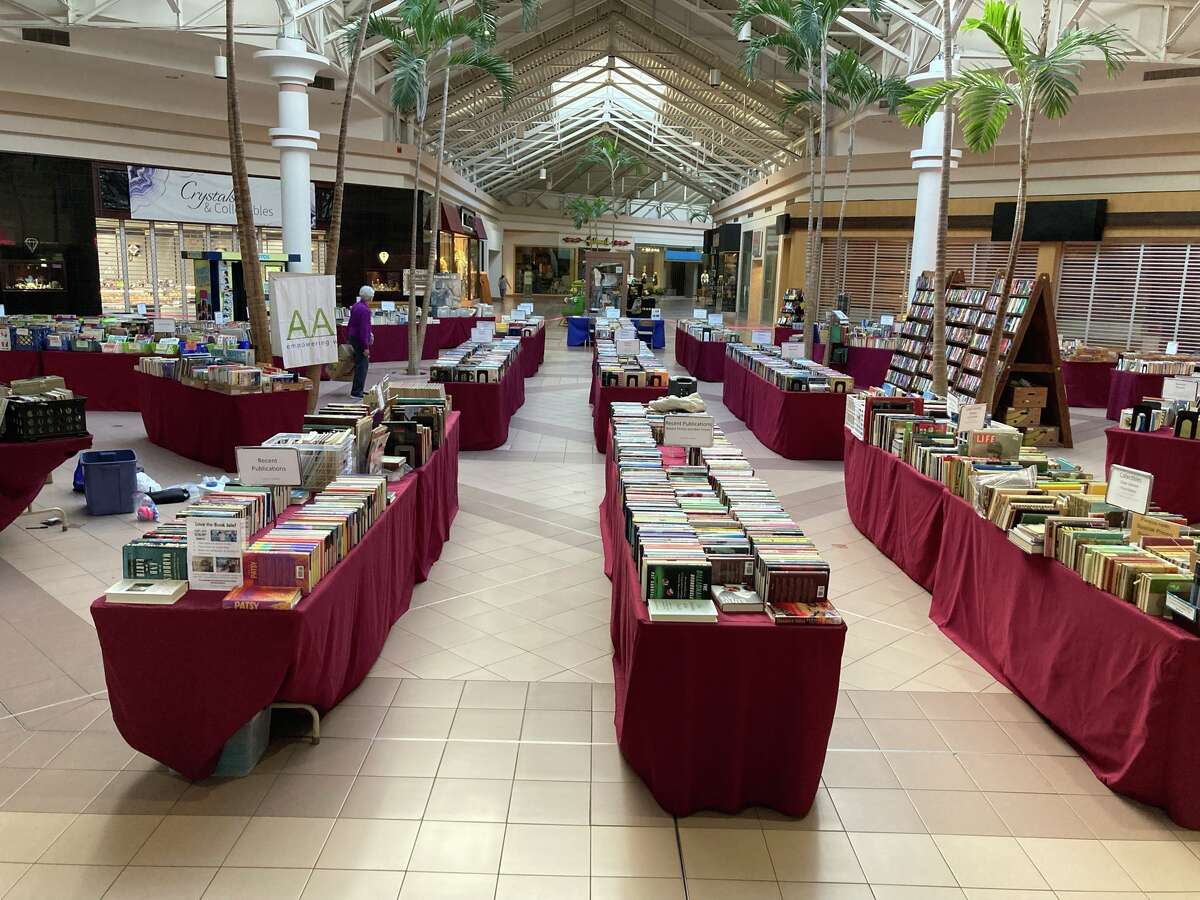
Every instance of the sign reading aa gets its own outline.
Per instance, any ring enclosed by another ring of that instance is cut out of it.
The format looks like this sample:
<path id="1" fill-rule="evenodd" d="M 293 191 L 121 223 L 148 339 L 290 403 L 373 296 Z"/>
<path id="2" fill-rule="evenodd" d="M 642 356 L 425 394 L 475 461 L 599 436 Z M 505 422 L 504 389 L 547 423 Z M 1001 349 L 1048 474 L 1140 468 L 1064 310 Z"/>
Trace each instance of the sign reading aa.
<path id="1" fill-rule="evenodd" d="M 663 444 L 667 446 L 690 447 L 705 447 L 713 445 L 714 420 L 712 416 L 703 414 L 680 414 L 676 413 L 664 416 L 664 433 Z"/>
<path id="2" fill-rule="evenodd" d="M 280 351 L 285 369 L 337 362 L 338 356 L 335 325 L 335 276 L 294 273 L 272 273 L 270 284 L 272 333 L 275 347 Z"/>
<path id="3" fill-rule="evenodd" d="M 271 447 L 235 447 L 239 481 L 244 484 L 299 486 L 302 482 L 299 454 L 297 448 Z"/>

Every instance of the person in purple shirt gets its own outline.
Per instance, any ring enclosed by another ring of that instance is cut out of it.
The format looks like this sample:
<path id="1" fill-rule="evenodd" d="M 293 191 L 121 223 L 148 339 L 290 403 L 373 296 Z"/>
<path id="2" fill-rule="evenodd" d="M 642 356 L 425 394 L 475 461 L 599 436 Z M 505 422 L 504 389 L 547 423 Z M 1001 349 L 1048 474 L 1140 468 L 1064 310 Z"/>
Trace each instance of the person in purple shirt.
<path id="1" fill-rule="evenodd" d="M 359 291 L 357 300 L 351 309 L 347 332 L 348 340 L 354 351 L 355 359 L 351 396 L 359 400 L 363 397 L 369 364 L 368 349 L 373 341 L 371 322 L 371 310 L 369 304 L 374 295 L 374 289 L 369 286 L 362 286 Z"/>

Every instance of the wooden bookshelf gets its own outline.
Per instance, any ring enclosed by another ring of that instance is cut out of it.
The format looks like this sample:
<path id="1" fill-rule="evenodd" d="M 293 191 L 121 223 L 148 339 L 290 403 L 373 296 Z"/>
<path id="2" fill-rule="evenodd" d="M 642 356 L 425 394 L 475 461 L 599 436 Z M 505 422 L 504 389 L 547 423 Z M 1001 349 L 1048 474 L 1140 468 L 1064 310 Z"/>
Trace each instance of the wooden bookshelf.
<path id="1" fill-rule="evenodd" d="M 1047 396 L 1039 427 L 1058 428 L 1059 446 L 1071 447 L 1073 443 L 1059 356 L 1057 329 L 1047 275 L 1032 279 L 1015 279 L 1010 295 L 1000 359 L 1001 373 L 989 405 L 995 419 L 1006 421 L 1015 382 L 1046 389 Z M 946 314 L 947 375 L 950 394 L 961 403 L 983 402 L 977 396 L 982 378 L 987 347 L 1003 284 L 1001 276 L 987 286 L 965 284 L 961 269 L 950 275 Z M 932 273 L 924 272 L 918 281 L 886 381 L 898 390 L 921 393 L 932 389 Z"/>

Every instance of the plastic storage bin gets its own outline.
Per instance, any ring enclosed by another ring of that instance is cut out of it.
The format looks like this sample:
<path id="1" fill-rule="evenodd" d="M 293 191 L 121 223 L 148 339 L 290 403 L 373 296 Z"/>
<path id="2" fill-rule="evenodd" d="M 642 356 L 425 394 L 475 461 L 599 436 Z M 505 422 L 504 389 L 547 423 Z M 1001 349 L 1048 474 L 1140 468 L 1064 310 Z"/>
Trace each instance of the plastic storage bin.
<path id="1" fill-rule="evenodd" d="M 227 741 L 213 773 L 214 776 L 233 777 L 242 777 L 248 775 L 256 766 L 266 749 L 269 742 L 271 718 L 271 707 L 266 707 L 254 716 Z"/>
<path id="2" fill-rule="evenodd" d="M 133 513 L 136 487 L 137 457 L 133 449 L 113 450 L 85 451 L 79 455 L 84 477 L 84 490 L 88 515 L 94 516 Z"/>

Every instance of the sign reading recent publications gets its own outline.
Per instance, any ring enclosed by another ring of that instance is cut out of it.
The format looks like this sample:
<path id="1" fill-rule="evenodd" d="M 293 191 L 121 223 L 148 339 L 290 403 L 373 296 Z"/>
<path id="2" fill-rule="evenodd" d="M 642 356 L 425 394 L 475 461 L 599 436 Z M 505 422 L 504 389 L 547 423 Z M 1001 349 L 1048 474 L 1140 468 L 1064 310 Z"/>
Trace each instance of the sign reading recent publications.
<path id="1" fill-rule="evenodd" d="M 714 419 L 711 415 L 674 413 L 664 416 L 664 432 L 663 445 L 668 446 L 691 447 L 707 447 L 712 445 L 713 437 Z"/>
<path id="2" fill-rule="evenodd" d="M 242 552 L 247 543 L 247 522 L 243 519 L 208 516 L 187 517 L 187 538 L 188 580 L 192 588 L 199 590 L 215 590 L 228 591 L 243 585 Z"/>
<path id="3" fill-rule="evenodd" d="M 297 448 L 252 446 L 235 448 L 239 481 L 244 484 L 299 486 L 302 482 L 299 454 Z"/>
<path id="4" fill-rule="evenodd" d="M 130 213 L 134 219 L 213 224 L 237 224 L 232 176 L 144 166 L 128 166 Z M 249 177 L 254 223 L 260 226 L 282 226 L 282 209 L 280 180 Z M 310 220 L 315 217 L 315 191 L 310 181 L 309 190 Z"/>
<path id="5" fill-rule="evenodd" d="M 773 336 L 771 330 L 753 330 L 751 336 L 751 343 L 758 345 L 771 345 L 773 342 Z"/>
<path id="6" fill-rule="evenodd" d="M 1154 474 L 1114 464 L 1111 468 L 1106 494 L 1106 502 L 1124 509 L 1144 515 L 1148 512 L 1154 479 Z"/>
<path id="7" fill-rule="evenodd" d="M 280 352 L 285 369 L 338 362 L 338 353 L 335 320 L 336 292 L 334 276 L 302 273 L 276 273 L 270 276 L 271 318 L 274 347 Z"/>

